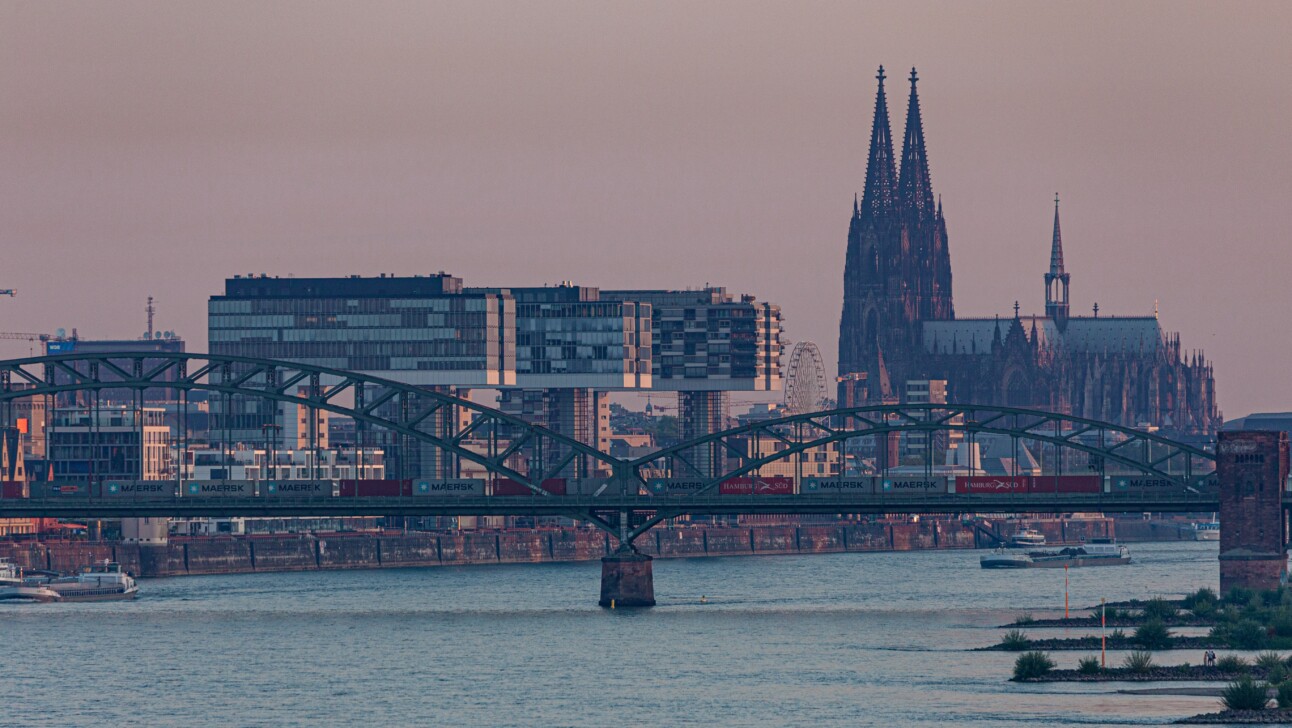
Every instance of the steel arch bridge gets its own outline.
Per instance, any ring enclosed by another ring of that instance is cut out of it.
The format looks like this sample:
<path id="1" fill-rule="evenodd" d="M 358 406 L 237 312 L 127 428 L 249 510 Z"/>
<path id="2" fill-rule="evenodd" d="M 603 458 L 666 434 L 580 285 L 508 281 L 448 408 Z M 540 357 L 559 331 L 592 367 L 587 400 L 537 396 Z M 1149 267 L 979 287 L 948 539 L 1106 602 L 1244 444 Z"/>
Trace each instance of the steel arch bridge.
<path id="1" fill-rule="evenodd" d="M 1214 470 L 1215 453 L 1139 429 L 1058 413 L 1002 406 L 936 404 L 891 404 L 837 409 L 767 420 L 714 433 L 668 447 L 634 461 L 633 466 L 642 475 L 662 471 L 706 479 L 699 492 L 708 491 L 725 479 L 757 472 L 765 466 L 825 445 L 911 432 L 960 432 L 970 439 L 981 433 L 1008 437 L 1015 442 L 1030 441 L 1087 454 L 1094 465 L 1081 472 L 1137 472 L 1176 482 L 1187 488 L 1206 487 Z M 698 454 L 712 457 L 716 454 L 732 458 L 737 464 L 720 469 L 716 476 L 694 465 Z M 773 450 L 765 454 L 749 447 L 749 440 L 773 443 Z M 930 472 L 934 464 L 923 463 Z M 1109 462 L 1122 470 L 1109 469 Z"/>
<path id="2" fill-rule="evenodd" d="M 257 398 L 331 412 L 419 443 L 426 443 L 455 458 L 476 463 L 492 473 L 515 480 L 538 496 L 552 496 L 540 486 L 544 480 L 572 467 L 579 473 L 596 469 L 624 472 L 624 463 L 579 441 L 484 405 L 436 391 L 369 375 L 290 362 L 211 354 L 142 352 L 102 354 L 69 354 L 0 361 L 0 423 L 13 423 L 13 403 L 20 399 L 90 392 L 133 390 L 140 399 L 146 390 L 176 391 L 186 412 L 188 392 L 205 391 L 231 397 Z M 474 436 L 482 437 L 491 445 L 483 454 L 463 447 L 463 442 Z M 455 410 L 466 410 L 473 415 L 465 425 L 453 415 Z"/>
<path id="3" fill-rule="evenodd" d="M 1165 510 L 1187 506 L 1214 508 L 1214 453 L 1138 429 L 1061 414 L 1006 407 L 934 404 L 868 406 L 794 415 L 726 430 L 668 447 L 634 461 L 620 460 L 575 439 L 502 412 L 449 394 L 364 374 L 288 362 L 211 354 L 141 352 L 104 354 L 70 354 L 0 361 L 0 423 L 12 423 L 15 401 L 26 398 L 89 394 L 96 400 L 106 390 L 131 390 L 142 404 L 145 390 L 173 390 L 186 413 L 190 391 L 206 391 L 225 398 L 259 398 L 352 417 L 358 426 L 386 430 L 404 451 L 422 444 L 525 486 L 533 497 L 464 499 L 430 508 L 423 504 L 286 504 L 276 512 L 285 515 L 337 514 L 343 506 L 368 508 L 375 514 L 423 513 L 564 515 L 592 523 L 616 536 L 624 546 L 662 520 L 685 514 L 758 513 L 967 512 L 984 506 L 991 510 L 1102 510 Z M 1021 498 L 1006 505 L 953 496 L 909 501 L 807 496 L 721 496 L 715 491 L 724 480 L 752 474 L 825 445 L 914 433 L 958 432 L 971 444 L 979 434 L 1004 436 L 1014 444 L 1034 442 L 1054 450 L 1051 470 L 1063 472 L 1065 451 L 1086 457 L 1079 474 L 1143 474 L 1178 485 L 1179 497 L 1066 497 L 1060 502 Z M 542 488 L 543 481 L 560 474 L 605 485 L 596 492 L 559 497 Z M 661 498 L 648 495 L 646 485 L 654 478 L 687 478 L 702 481 L 701 487 L 686 495 Z M 228 513 L 230 506 L 193 506 L 193 514 Z M 441 469 L 447 478 L 456 475 L 456 463 L 448 462 Z M 469 440 L 487 443 L 483 452 L 463 446 Z M 460 409 L 471 413 L 469 420 L 453 416 Z"/>

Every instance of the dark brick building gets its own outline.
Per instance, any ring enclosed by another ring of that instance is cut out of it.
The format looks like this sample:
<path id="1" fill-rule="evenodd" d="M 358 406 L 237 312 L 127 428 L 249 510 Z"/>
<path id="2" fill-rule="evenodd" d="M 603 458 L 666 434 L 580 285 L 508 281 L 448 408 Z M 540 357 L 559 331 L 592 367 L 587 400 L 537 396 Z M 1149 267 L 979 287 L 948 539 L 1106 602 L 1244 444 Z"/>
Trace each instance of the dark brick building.
<path id="1" fill-rule="evenodd" d="M 1056 196 L 1050 266 L 1043 276 L 1046 300 L 1044 315 L 1024 315 L 1016 302 L 1012 315 L 972 318 L 955 317 L 947 226 L 940 198 L 933 196 L 914 69 L 910 77 L 910 93 L 900 167 L 896 168 L 881 66 L 863 195 L 855 201 L 848 235 L 837 373 L 848 386 L 850 399 L 873 403 L 895 400 L 906 380 L 947 379 L 949 402 L 1017 406 L 1055 411 L 1132 426 L 1155 426 L 1178 436 L 1211 436 L 1222 422 L 1216 405 L 1212 367 L 1200 351 L 1185 354 L 1178 335 L 1163 331 L 1156 315 L 1131 317 L 1102 314 L 1096 305 L 1091 316 L 1071 316 L 1069 293 L 1070 275 L 1065 269 Z"/>

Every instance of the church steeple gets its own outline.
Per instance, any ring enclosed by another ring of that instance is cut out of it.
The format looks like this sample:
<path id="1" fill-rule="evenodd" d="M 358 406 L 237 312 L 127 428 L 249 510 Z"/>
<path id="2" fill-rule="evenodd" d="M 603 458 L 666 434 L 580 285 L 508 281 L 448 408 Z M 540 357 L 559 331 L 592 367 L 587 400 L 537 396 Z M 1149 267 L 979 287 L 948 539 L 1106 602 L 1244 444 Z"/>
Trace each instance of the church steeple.
<path id="1" fill-rule="evenodd" d="M 895 178 L 892 140 L 884 84 L 885 77 L 884 68 L 880 66 L 877 74 L 878 84 L 872 128 L 865 186 L 862 198 L 861 211 L 863 217 L 882 217 L 892 212 L 895 204 Z"/>
<path id="2" fill-rule="evenodd" d="M 931 184 L 931 179 L 926 152 L 919 101 L 916 85 L 919 77 L 913 67 L 909 79 L 911 85 L 898 186 L 898 198 L 903 211 L 922 221 L 933 215 L 935 207 Z"/>
<path id="3" fill-rule="evenodd" d="M 1059 197 L 1056 192 L 1050 268 L 1044 277 L 1046 290 L 1046 316 L 1055 320 L 1058 326 L 1065 327 L 1069 314 L 1069 285 L 1070 275 L 1065 271 L 1060 227 L 1059 206 Z"/>

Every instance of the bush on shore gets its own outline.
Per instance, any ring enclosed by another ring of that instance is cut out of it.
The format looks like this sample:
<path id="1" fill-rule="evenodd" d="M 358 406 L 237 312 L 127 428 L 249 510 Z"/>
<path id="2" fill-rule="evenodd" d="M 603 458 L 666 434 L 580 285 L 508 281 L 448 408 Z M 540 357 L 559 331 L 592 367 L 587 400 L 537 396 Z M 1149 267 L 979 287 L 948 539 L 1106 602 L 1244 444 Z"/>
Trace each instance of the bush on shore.
<path id="1" fill-rule="evenodd" d="M 1101 672 L 1101 666 L 1099 658 L 1092 656 L 1080 658 L 1078 662 L 1078 673 L 1085 675 L 1097 674 Z"/>
<path id="2" fill-rule="evenodd" d="M 1163 649 L 1169 646 L 1171 637 L 1170 633 L 1160 620 L 1155 619 L 1141 625 L 1135 630 L 1133 641 L 1146 649 Z"/>
<path id="3" fill-rule="evenodd" d="M 1016 659 L 1013 672 L 1015 680 L 1024 680 L 1042 677 L 1054 669 L 1055 663 L 1046 653 L 1037 651 L 1024 652 Z"/>
<path id="4" fill-rule="evenodd" d="M 1027 649 L 1031 645 L 1031 641 L 1023 631 L 1016 629 L 1006 631 L 1002 637 L 1000 646 L 1007 650 L 1014 651 L 1022 651 Z"/>
<path id="5" fill-rule="evenodd" d="M 1141 651 L 1137 650 L 1130 653 L 1124 658 L 1123 665 L 1128 671 L 1138 673 L 1146 672 L 1153 668 L 1152 653 L 1148 651 Z"/>
<path id="6" fill-rule="evenodd" d="M 1268 703 L 1267 688 L 1263 683 L 1258 683 L 1249 676 L 1244 676 L 1238 680 L 1227 685 L 1222 694 L 1222 703 L 1228 710 L 1257 710 L 1264 709 Z"/>

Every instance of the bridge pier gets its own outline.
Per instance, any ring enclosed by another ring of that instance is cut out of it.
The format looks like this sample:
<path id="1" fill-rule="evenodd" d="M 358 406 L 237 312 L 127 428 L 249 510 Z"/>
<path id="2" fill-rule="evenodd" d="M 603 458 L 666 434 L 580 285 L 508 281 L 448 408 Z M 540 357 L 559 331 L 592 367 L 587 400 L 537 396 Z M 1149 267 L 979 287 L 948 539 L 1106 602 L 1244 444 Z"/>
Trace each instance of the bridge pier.
<path id="1" fill-rule="evenodd" d="M 603 607 L 634 607 L 650 607 L 656 604 L 653 587 L 652 557 L 630 549 L 622 549 L 602 558 L 601 591 L 599 605 Z"/>
<path id="2" fill-rule="evenodd" d="M 1258 590 L 1278 589 L 1286 572 L 1286 519 L 1282 505 L 1282 495 L 1289 472 L 1289 447 L 1286 433 L 1258 431 L 1219 432 L 1216 464 L 1219 487 L 1221 533 L 1220 556 L 1220 590 L 1224 593 L 1235 587 Z"/>

